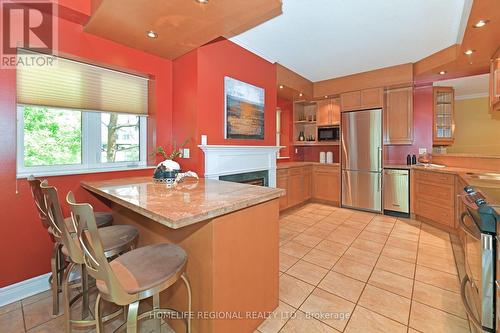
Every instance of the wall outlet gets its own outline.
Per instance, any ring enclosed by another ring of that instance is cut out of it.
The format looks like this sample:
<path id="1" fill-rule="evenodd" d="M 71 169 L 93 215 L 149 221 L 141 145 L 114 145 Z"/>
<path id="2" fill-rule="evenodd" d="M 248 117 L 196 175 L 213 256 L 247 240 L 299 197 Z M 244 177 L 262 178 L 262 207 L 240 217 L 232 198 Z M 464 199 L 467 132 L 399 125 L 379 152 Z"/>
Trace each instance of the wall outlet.
<path id="1" fill-rule="evenodd" d="M 427 149 L 425 148 L 419 148 L 419 155 L 423 155 L 423 154 L 427 153 Z"/>
<path id="2" fill-rule="evenodd" d="M 182 154 L 182 158 L 190 158 L 190 149 L 188 148 L 183 148 Z"/>
<path id="3" fill-rule="evenodd" d="M 298 154 L 298 150 L 299 149 L 295 148 L 295 154 Z"/>
<path id="4" fill-rule="evenodd" d="M 207 135 L 201 135 L 201 145 L 207 145 Z"/>

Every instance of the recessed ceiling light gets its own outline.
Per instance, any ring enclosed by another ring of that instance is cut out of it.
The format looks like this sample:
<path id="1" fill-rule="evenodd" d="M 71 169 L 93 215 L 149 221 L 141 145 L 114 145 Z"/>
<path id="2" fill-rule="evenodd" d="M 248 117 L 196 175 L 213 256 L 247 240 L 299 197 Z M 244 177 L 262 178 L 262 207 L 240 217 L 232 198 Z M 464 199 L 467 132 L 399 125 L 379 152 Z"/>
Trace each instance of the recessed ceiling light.
<path id="1" fill-rule="evenodd" d="M 326 96 L 325 94 L 325 98 L 328 98 L 327 94 Z"/>
<path id="2" fill-rule="evenodd" d="M 474 28 L 479 28 L 483 27 L 490 22 L 489 21 L 488 19 L 482 19 L 480 20 L 473 25 Z"/>
<path id="3" fill-rule="evenodd" d="M 155 31 L 149 30 L 151 31 L 147 31 L 147 37 L 152 38 L 157 38 L 158 36 L 158 35 Z"/>
<path id="4" fill-rule="evenodd" d="M 279 85 L 279 88 L 282 89 L 285 87 L 283 85 Z"/>
<path id="5" fill-rule="evenodd" d="M 299 97 L 302 97 L 304 95 L 301 93 L 299 93 Z"/>
<path id="6" fill-rule="evenodd" d="M 471 55 L 476 51 L 472 49 L 469 49 L 465 51 L 464 54 L 469 55 Z"/>
<path id="7" fill-rule="evenodd" d="M 209 0 L 194 0 L 197 2 L 201 4 L 208 4 Z"/>
<path id="8" fill-rule="evenodd" d="M 447 72 L 443 70 L 444 71 L 440 71 L 439 74 L 441 75 L 445 75 Z"/>

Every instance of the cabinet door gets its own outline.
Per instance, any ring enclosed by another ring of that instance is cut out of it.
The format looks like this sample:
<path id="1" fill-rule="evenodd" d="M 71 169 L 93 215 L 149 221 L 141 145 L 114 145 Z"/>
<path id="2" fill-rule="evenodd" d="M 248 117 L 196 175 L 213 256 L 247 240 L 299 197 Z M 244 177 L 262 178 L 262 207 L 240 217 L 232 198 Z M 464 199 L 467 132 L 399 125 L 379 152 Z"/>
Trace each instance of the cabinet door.
<path id="1" fill-rule="evenodd" d="M 405 145 L 412 144 L 413 140 L 413 91 L 412 87 L 397 89 L 387 90 L 386 95 L 386 107 L 383 112 L 384 118 L 384 144 L 389 145 Z"/>
<path id="2" fill-rule="evenodd" d="M 332 99 L 331 108 L 331 124 L 334 125 L 339 125 L 340 123 L 340 113 L 341 107 L 340 102 L 340 98 L 334 98 L 336 99 Z"/>
<path id="3" fill-rule="evenodd" d="M 361 109 L 379 108 L 383 107 L 383 88 L 374 88 L 370 89 L 366 89 L 361 91 Z"/>
<path id="4" fill-rule="evenodd" d="M 310 199 L 311 199 L 312 185 L 312 173 L 310 168 L 306 168 L 308 169 L 304 171 L 304 176 L 303 181 L 304 183 L 303 188 L 303 192 L 302 201 L 306 201 Z"/>
<path id="5" fill-rule="evenodd" d="M 331 102 L 331 100 L 329 99 L 324 99 L 326 100 L 321 100 L 317 102 L 318 107 L 317 112 L 317 126 L 326 126 L 330 125 Z"/>
<path id="6" fill-rule="evenodd" d="M 433 94 L 434 98 L 433 105 L 433 114 L 434 118 L 433 125 L 433 145 L 443 146 L 452 145 L 454 141 L 454 89 L 451 87 L 434 87 Z"/>
<path id="7" fill-rule="evenodd" d="M 280 197 L 279 204 L 280 211 L 286 209 L 288 206 L 288 194 L 289 196 L 288 189 L 288 177 L 286 176 L 278 176 L 276 180 L 277 181 L 276 186 L 277 188 L 284 189 L 286 192 L 285 196 Z"/>
<path id="8" fill-rule="evenodd" d="M 303 196 L 304 185 L 303 179 L 303 175 L 301 174 L 291 174 L 289 177 L 288 183 L 289 193 L 288 202 L 288 206 L 291 207 L 296 205 L 302 202 Z"/>
<path id="9" fill-rule="evenodd" d="M 492 111 L 500 111 L 500 58 L 497 58 L 491 62 L 490 75 L 490 106 Z"/>
<path id="10" fill-rule="evenodd" d="M 330 167 L 324 167 L 322 168 L 315 168 L 313 175 L 313 198 L 316 199 L 339 203 L 340 199 L 340 176 L 338 168 Z M 326 170 L 328 168 L 331 170 Z"/>
<path id="11" fill-rule="evenodd" d="M 352 91 L 354 92 L 349 92 L 341 94 L 341 111 L 345 111 L 358 110 L 361 108 L 361 91 Z"/>

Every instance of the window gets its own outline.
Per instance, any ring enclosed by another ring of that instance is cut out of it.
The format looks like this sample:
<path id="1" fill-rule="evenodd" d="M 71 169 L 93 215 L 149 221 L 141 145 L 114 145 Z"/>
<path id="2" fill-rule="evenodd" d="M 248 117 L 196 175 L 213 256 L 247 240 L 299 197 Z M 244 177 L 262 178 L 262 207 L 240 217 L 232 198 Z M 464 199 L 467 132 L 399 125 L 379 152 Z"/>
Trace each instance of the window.
<path id="1" fill-rule="evenodd" d="M 17 113 L 18 125 L 17 169 L 18 177 L 23 177 L 31 174 L 40 175 L 51 175 L 121 169 L 128 167 L 137 167 L 146 166 L 146 129 L 147 119 L 143 116 L 126 114 L 94 112 L 26 105 L 18 105 Z"/>

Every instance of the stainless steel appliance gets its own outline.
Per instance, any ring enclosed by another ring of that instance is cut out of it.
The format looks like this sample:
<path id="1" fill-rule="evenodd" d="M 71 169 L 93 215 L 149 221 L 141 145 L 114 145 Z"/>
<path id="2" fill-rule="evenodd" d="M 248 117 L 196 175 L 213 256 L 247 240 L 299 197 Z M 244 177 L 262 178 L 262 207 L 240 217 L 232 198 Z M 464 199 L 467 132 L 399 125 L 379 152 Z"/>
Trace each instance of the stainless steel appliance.
<path id="1" fill-rule="evenodd" d="M 461 296 L 467 313 L 471 321 L 477 329 L 482 332 L 495 332 L 495 283 L 496 253 L 497 242 L 495 237 L 497 232 L 496 225 L 499 217 L 495 210 L 487 203 L 484 196 L 473 188 L 467 185 L 464 190 L 466 193 L 462 196 L 462 200 L 466 206 L 467 210 L 462 215 L 460 221 L 461 228 L 465 233 L 465 274 L 461 284 Z"/>
<path id="2" fill-rule="evenodd" d="M 332 126 L 328 127 L 319 127 L 317 131 L 318 131 L 318 133 L 317 137 L 318 141 L 337 141 L 339 140 L 340 132 L 340 127 L 338 126 Z"/>
<path id="3" fill-rule="evenodd" d="M 342 190 L 341 202 L 343 207 L 353 208 L 363 210 L 378 212 L 382 212 L 382 109 L 374 109 L 372 110 L 367 110 L 348 112 L 342 112 L 341 140 Z"/>
<path id="4" fill-rule="evenodd" d="M 383 182 L 384 194 L 383 192 L 384 202 L 384 214 L 403 217 L 409 217 L 409 170 L 407 169 L 384 169 Z"/>

